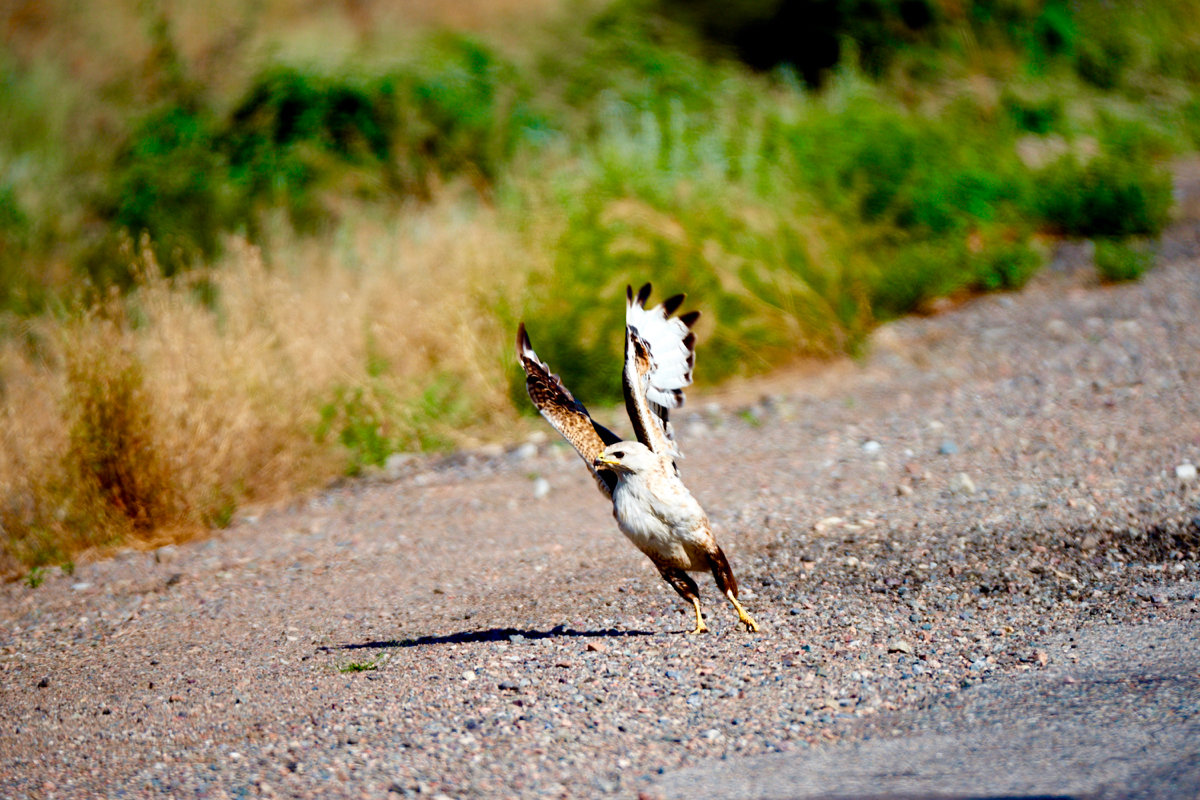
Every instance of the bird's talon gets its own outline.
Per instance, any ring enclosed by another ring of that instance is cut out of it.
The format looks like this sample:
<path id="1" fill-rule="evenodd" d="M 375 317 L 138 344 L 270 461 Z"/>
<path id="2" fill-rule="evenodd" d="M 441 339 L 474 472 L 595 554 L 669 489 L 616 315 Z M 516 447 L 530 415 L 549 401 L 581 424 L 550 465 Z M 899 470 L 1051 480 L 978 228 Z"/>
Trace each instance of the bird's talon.
<path id="1" fill-rule="evenodd" d="M 688 635 L 695 635 L 708 632 L 708 628 L 702 625 L 690 631 L 688 631 Z"/>

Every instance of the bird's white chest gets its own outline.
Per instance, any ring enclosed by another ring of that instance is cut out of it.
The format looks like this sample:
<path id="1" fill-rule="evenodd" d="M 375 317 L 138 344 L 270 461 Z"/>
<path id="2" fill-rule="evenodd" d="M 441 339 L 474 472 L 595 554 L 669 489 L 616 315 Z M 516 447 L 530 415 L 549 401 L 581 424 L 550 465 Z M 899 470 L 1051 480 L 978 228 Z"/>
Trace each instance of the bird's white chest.
<path id="1" fill-rule="evenodd" d="M 697 558 L 705 549 L 711 536 L 703 509 L 677 477 L 672 475 L 623 476 L 613 492 L 614 514 L 620 529 L 640 551 L 654 558 L 685 569 L 704 568 Z"/>

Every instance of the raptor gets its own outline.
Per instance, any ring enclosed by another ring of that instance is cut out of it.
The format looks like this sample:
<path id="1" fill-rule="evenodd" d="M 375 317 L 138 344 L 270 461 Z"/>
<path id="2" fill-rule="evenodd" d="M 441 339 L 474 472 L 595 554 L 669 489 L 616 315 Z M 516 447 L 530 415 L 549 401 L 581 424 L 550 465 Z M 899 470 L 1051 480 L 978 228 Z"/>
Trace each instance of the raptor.
<path id="1" fill-rule="evenodd" d="M 621 531 L 655 565 L 663 579 L 694 607 L 696 623 L 692 635 L 707 631 L 696 583 L 689 572 L 710 572 L 723 595 L 729 600 L 746 632 L 758 632 L 759 627 L 738 600 L 738 586 L 730 564 L 715 538 L 706 513 L 682 481 L 675 460 L 682 455 L 675 442 L 668 412 L 684 404 L 683 389 L 691 384 L 694 361 L 695 335 L 691 330 L 699 316 L 698 310 L 675 316 L 685 297 L 677 294 L 650 308 L 645 307 L 652 290 L 648 282 L 636 294 L 627 286 L 623 385 L 625 404 L 636 438 L 628 442 L 597 422 L 534 351 L 523 322 L 518 326 L 517 357 L 526 374 L 526 388 L 533 403 L 545 419 L 574 447 L 589 468 L 601 491 L 612 500 L 614 516 Z"/>

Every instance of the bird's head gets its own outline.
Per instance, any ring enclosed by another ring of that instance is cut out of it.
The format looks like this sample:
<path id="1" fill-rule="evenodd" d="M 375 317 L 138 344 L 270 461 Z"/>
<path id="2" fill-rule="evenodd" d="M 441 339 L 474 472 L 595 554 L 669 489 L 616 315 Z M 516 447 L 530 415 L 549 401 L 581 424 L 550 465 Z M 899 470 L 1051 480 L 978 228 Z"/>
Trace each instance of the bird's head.
<path id="1" fill-rule="evenodd" d="M 597 470 L 609 470 L 619 474 L 632 474 L 652 469 L 658 462 L 658 458 L 649 448 L 638 442 L 621 441 L 609 446 L 594 460 L 593 465 Z"/>

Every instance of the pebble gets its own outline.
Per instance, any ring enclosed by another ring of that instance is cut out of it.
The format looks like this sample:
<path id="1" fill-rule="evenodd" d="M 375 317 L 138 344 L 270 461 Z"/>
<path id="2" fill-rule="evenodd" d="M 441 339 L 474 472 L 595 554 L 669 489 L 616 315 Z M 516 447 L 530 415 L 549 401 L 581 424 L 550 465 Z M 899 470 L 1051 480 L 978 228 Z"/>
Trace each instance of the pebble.
<path id="1" fill-rule="evenodd" d="M 416 462 L 418 457 L 411 453 L 393 453 L 388 456 L 385 461 L 383 470 L 386 477 L 393 480 L 402 476 L 408 467 Z"/>
<path id="2" fill-rule="evenodd" d="M 1189 482 L 1195 480 L 1197 476 L 1197 467 L 1189 462 L 1184 462 L 1175 467 L 1175 474 L 1178 479 L 1185 482 Z"/>
<path id="3" fill-rule="evenodd" d="M 862 451 L 868 455 L 878 454 L 882 449 L 882 445 L 878 442 L 874 440 L 868 440 L 861 445 Z"/>
<path id="4" fill-rule="evenodd" d="M 538 452 L 538 444 L 528 441 L 515 448 L 512 452 L 512 459 L 519 461 L 528 460 L 537 456 Z"/>
<path id="5" fill-rule="evenodd" d="M 477 454 L 485 458 L 492 459 L 498 458 L 504 455 L 505 451 L 504 445 L 500 443 L 489 443 L 481 446 L 476 450 Z"/>
<path id="6" fill-rule="evenodd" d="M 953 455 L 958 453 L 959 449 L 956 443 L 951 440 L 943 440 L 939 446 L 938 453 L 942 455 Z"/>
<path id="7" fill-rule="evenodd" d="M 976 486 L 973 480 L 965 473 L 959 473 L 951 479 L 950 486 L 951 490 L 958 494 L 971 495 L 976 492 Z"/>
<path id="8" fill-rule="evenodd" d="M 533 495 L 535 499 L 542 499 L 549 495 L 551 491 L 551 486 L 548 480 L 543 477 L 537 477 L 533 483 Z"/>

